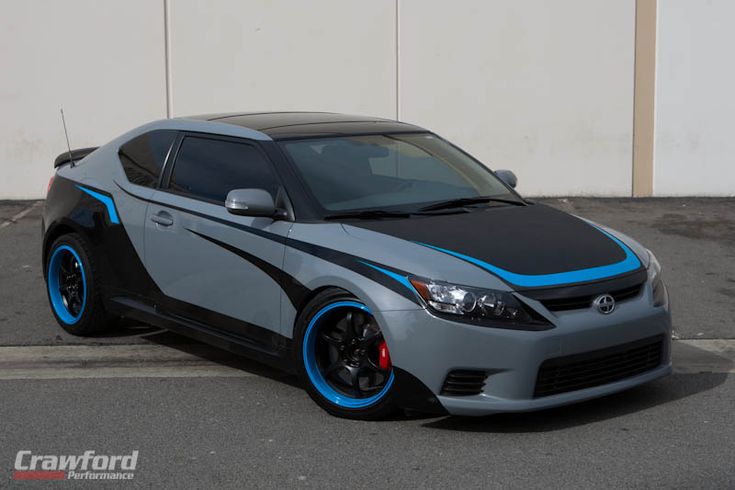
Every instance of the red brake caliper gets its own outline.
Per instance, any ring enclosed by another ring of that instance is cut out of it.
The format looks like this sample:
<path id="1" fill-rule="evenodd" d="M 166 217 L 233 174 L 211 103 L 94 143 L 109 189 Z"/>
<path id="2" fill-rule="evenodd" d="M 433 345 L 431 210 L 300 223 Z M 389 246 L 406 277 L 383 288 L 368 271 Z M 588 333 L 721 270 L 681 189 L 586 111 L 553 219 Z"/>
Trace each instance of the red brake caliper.
<path id="1" fill-rule="evenodd" d="M 379 358 L 379 365 L 381 369 L 386 370 L 391 370 L 391 361 L 390 356 L 386 342 L 383 339 L 378 346 Z"/>

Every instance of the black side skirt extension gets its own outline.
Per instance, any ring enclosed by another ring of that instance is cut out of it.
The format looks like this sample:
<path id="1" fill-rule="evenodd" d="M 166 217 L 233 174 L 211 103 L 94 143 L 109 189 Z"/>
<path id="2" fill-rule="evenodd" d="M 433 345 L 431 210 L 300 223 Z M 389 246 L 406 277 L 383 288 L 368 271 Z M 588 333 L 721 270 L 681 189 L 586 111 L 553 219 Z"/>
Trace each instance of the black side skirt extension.
<path id="1" fill-rule="evenodd" d="M 408 372 L 398 367 L 393 366 L 395 377 L 395 392 L 396 402 L 401 408 L 412 410 L 431 415 L 442 416 L 448 415 L 448 413 L 431 390 L 417 378 Z"/>
<path id="2" fill-rule="evenodd" d="M 277 349 L 272 346 L 246 337 L 238 336 L 211 327 L 190 319 L 162 312 L 153 306 L 130 298 L 120 296 L 109 299 L 108 306 L 112 313 L 176 332 L 199 341 L 218 347 L 234 354 L 243 356 L 291 374 L 295 373 L 294 365 L 291 355 L 290 345 Z"/>

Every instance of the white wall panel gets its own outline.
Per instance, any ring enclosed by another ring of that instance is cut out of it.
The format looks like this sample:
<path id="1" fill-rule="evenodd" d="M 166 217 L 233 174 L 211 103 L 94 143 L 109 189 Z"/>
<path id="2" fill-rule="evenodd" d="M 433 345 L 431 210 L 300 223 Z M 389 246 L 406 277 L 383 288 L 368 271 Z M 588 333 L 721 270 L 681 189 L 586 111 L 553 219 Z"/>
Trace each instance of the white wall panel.
<path id="1" fill-rule="evenodd" d="M 627 196 L 631 194 L 635 0 L 467 0 L 452 2 L 440 0 L 400 0 L 400 119 L 429 127 L 462 146 L 492 168 L 511 168 L 519 177 L 519 190 L 530 195 L 594 194 Z"/>
<path id="2" fill-rule="evenodd" d="M 0 199 L 37 198 L 45 195 L 47 181 L 53 170 L 53 159 L 67 148 L 58 111 L 64 106 L 72 144 L 76 147 L 97 146 L 142 123 L 165 116 L 165 97 L 163 27 L 163 3 L 146 0 L 67 0 L 63 1 L 16 0 L 3 2 L 0 20 Z"/>
<path id="3" fill-rule="evenodd" d="M 733 62 L 735 3 L 731 0 L 659 0 L 658 50 L 654 182 L 654 195 L 735 195 L 735 66 Z"/>
<path id="4" fill-rule="evenodd" d="M 273 110 L 310 110 L 355 113 L 389 117 L 395 117 L 395 0 L 314 0 L 310 1 L 268 0 L 203 2 L 195 0 L 172 0 L 171 16 L 173 110 L 175 115 L 218 112 Z"/>

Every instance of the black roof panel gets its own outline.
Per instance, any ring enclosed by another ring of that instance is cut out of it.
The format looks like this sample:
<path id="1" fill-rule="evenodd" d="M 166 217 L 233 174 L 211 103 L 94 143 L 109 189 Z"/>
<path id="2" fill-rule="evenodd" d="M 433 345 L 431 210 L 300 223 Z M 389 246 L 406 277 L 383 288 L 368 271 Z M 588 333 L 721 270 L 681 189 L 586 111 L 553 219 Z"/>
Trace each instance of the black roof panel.
<path id="1" fill-rule="evenodd" d="M 212 114 L 188 117 L 188 119 L 195 119 L 211 121 L 236 125 L 263 132 L 275 139 L 344 135 L 425 131 L 424 129 L 413 125 L 383 118 L 360 116 L 321 112 L 263 112 L 261 113 L 244 113 Z"/>

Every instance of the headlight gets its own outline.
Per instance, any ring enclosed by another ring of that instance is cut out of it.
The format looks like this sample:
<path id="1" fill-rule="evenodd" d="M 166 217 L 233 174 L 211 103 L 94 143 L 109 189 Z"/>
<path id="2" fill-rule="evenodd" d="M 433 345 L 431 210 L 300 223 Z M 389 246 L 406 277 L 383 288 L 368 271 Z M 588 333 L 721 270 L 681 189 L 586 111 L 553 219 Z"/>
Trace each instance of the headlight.
<path id="1" fill-rule="evenodd" d="M 494 322 L 511 325 L 527 325 L 537 329 L 544 324 L 548 329 L 551 325 L 540 318 L 535 318 L 523 304 L 512 294 L 508 292 L 463 286 L 438 281 L 410 278 L 410 282 L 431 309 L 441 314 L 454 315 L 473 322 Z"/>
<path id="2" fill-rule="evenodd" d="M 649 280 L 652 286 L 653 306 L 663 306 L 666 302 L 666 290 L 661 277 L 661 266 L 653 253 L 649 249 L 648 252 L 649 257 L 648 274 Z"/>

